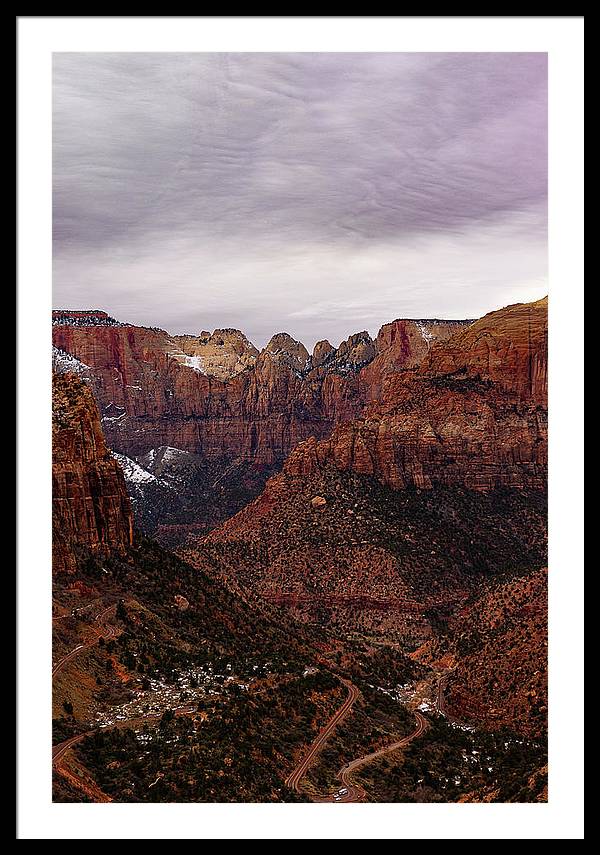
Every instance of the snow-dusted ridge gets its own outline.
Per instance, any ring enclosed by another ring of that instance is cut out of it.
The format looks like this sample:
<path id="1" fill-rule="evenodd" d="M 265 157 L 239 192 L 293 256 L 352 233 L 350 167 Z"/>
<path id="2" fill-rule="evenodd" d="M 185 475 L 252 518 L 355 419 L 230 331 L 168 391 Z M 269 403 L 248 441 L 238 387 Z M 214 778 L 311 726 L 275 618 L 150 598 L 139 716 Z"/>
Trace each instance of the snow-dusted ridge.
<path id="1" fill-rule="evenodd" d="M 65 373 L 74 373 L 83 378 L 88 378 L 90 370 L 90 367 L 67 352 L 53 346 L 52 349 L 52 363 L 53 371 L 60 374 Z"/>
<path id="2" fill-rule="evenodd" d="M 135 461 L 123 454 L 112 451 L 111 453 L 113 457 L 120 465 L 124 475 L 126 482 L 133 484 L 138 484 L 159 483 L 159 479 L 141 466 Z"/>

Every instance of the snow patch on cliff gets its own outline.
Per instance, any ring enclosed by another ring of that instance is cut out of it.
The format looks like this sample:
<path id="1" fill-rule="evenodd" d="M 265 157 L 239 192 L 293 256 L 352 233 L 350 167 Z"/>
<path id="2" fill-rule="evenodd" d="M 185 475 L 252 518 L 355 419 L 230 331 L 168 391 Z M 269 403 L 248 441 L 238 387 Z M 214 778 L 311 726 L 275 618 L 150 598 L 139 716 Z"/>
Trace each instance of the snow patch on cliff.
<path id="1" fill-rule="evenodd" d="M 86 377 L 89 375 L 90 367 L 65 351 L 53 346 L 52 349 L 52 363 L 53 371 L 57 373 L 74 373 L 82 377 Z"/>
<path id="2" fill-rule="evenodd" d="M 112 451 L 111 453 L 113 457 L 120 465 L 126 481 L 133 484 L 143 484 L 153 482 L 158 482 L 158 479 L 152 474 L 146 470 L 135 461 L 125 455 Z"/>
<path id="3" fill-rule="evenodd" d="M 167 446 L 164 449 L 163 456 L 162 458 L 163 462 L 171 462 L 182 456 L 189 456 L 189 453 L 184 450 L 173 447 Z"/>
<path id="4" fill-rule="evenodd" d="M 185 355 L 183 364 L 191 368 L 195 371 L 201 374 L 205 374 L 205 364 L 203 358 L 200 356 L 193 356 Z"/>
<path id="5" fill-rule="evenodd" d="M 423 323 L 416 322 L 418 323 L 416 325 L 419 330 L 421 334 L 423 339 L 428 343 L 429 343 L 435 339 L 429 328 Z"/>

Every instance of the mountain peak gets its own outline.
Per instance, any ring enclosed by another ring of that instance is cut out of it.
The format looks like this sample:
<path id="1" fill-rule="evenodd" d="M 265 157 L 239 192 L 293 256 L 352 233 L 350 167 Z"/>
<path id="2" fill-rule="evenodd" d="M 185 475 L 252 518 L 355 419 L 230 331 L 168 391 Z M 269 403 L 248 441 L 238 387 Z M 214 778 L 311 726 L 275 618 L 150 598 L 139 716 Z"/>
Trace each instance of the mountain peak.
<path id="1" fill-rule="evenodd" d="M 296 370 L 303 371 L 306 367 L 309 357 L 308 351 L 302 343 L 296 340 L 289 334 L 285 332 L 280 332 L 272 336 L 265 349 L 265 351 L 273 356 L 277 356 L 281 358 L 289 364 Z"/>

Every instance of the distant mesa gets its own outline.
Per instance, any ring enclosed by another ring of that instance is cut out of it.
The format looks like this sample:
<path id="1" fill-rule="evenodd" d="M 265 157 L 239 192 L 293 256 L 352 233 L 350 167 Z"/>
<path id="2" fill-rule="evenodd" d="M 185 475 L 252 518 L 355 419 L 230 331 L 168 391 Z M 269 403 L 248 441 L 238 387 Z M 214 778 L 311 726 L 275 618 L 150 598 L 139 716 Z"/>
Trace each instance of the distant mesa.
<path id="1" fill-rule="evenodd" d="M 52 326 L 59 326 L 126 326 L 110 316 L 104 311 L 95 309 L 89 310 L 69 310 L 60 309 L 52 311 Z"/>

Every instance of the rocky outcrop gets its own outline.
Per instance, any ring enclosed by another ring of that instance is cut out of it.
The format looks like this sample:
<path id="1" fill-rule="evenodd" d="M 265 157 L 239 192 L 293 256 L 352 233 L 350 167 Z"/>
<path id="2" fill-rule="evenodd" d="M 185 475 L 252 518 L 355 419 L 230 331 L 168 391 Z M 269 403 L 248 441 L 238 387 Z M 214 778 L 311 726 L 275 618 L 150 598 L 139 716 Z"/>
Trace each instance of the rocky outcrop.
<path id="1" fill-rule="evenodd" d="M 326 340 L 321 340 L 315 344 L 312 356 L 312 366 L 316 368 L 320 367 L 326 360 L 329 355 L 335 352 L 335 348 Z"/>
<path id="2" fill-rule="evenodd" d="M 302 343 L 294 339 L 288 333 L 282 332 L 274 335 L 268 343 L 264 351 L 271 359 L 275 359 L 277 363 L 288 367 L 299 374 L 304 373 L 309 366 L 309 356 L 308 352 Z"/>
<path id="3" fill-rule="evenodd" d="M 385 385 L 387 380 L 404 371 L 418 366 L 428 355 L 433 346 L 444 342 L 461 330 L 468 329 L 474 321 L 427 319 L 422 320 L 396 320 L 383 326 L 380 331 L 375 342 L 376 355 L 372 361 L 361 373 L 361 395 L 366 403 L 380 399 L 386 392 Z"/>
<path id="4" fill-rule="evenodd" d="M 449 335 L 460 322 L 420 321 L 397 321 L 384 327 L 374 342 L 366 332 L 356 333 L 335 349 L 327 341 L 317 344 L 311 357 L 303 345 L 284 332 L 274 336 L 260 355 L 240 331 L 228 329 L 194 336 L 171 336 L 161 329 L 110 324 L 95 313 L 75 312 L 72 323 L 63 311 L 53 322 L 53 343 L 60 352 L 75 358 L 90 371 L 92 387 L 101 407 L 104 428 L 110 447 L 129 456 L 139 456 L 161 446 L 169 446 L 200 455 L 207 460 L 247 460 L 263 467 L 281 464 L 292 448 L 309 437 L 325 438 L 337 423 L 359 416 L 366 402 L 378 396 L 386 376 L 417 364 L 434 342 Z"/>
<path id="5" fill-rule="evenodd" d="M 102 430 L 97 406 L 89 388 L 76 374 L 53 374 L 52 450 L 53 566 L 54 573 L 75 571 L 74 547 L 84 546 L 98 553 L 124 552 L 132 542 L 132 512 L 122 473 L 107 447 Z"/>
<path id="6" fill-rule="evenodd" d="M 290 475 L 306 475 L 328 465 L 376 477 L 393 488 L 461 485 L 474 489 L 488 490 L 499 486 L 545 488 L 547 465 L 547 300 L 514 306 L 490 314 L 433 347 L 415 370 L 382 373 L 381 397 L 366 405 L 361 419 L 338 425 L 330 437 L 319 442 L 313 437 L 294 450 L 284 468 Z M 395 342 L 404 350 L 407 340 L 396 324 Z"/>
<path id="7" fill-rule="evenodd" d="M 497 387 L 515 396 L 518 401 L 547 407 L 548 383 L 547 370 L 548 302 L 547 297 L 535 302 L 512 305 L 486 315 L 475 323 L 461 330 L 442 347 L 435 346 L 421 368 L 421 373 L 425 376 L 434 378 L 446 375 L 453 378 L 469 378 L 492 383 Z"/>
<path id="8" fill-rule="evenodd" d="M 181 350 L 188 358 L 181 363 L 194 368 L 209 376 L 224 381 L 228 380 L 253 366 L 259 353 L 242 332 L 234 329 L 217 329 L 211 334 L 205 331 L 198 337 L 186 335 L 174 336 L 173 340 Z"/>

